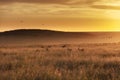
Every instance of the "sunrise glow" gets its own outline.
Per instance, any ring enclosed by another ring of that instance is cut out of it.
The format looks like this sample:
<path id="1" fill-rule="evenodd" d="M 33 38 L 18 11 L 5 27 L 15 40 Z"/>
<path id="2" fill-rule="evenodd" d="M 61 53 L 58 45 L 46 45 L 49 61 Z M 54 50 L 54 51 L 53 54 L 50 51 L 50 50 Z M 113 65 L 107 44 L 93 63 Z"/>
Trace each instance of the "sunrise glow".
<path id="1" fill-rule="evenodd" d="M 48 29 L 52 30 L 69 31 L 77 32 L 82 31 L 120 31 L 120 1 L 118 0 L 76 0 L 51 0 L 53 1 L 45 0 L 1 0 L 0 3 L 0 31 L 3 31 L 17 29 Z"/>

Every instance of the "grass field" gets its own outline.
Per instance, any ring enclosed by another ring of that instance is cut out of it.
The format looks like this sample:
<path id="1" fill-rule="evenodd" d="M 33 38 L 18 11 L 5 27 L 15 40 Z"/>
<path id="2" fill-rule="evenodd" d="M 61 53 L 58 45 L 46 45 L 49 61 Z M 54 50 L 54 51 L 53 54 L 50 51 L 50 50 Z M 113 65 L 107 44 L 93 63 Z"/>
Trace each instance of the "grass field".
<path id="1" fill-rule="evenodd" d="M 118 44 L 87 44 L 73 45 L 69 45 L 65 44 L 67 45 L 50 45 L 24 46 L 19 46 L 9 47 L 11 46 L 4 47 L 0 47 L 0 80 L 120 80 L 120 45 Z"/>

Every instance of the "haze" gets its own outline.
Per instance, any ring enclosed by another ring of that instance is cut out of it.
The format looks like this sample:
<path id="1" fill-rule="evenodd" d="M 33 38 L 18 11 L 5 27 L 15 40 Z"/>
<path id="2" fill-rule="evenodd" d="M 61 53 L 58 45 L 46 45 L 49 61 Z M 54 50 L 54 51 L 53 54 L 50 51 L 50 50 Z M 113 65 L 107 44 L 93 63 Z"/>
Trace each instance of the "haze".
<path id="1" fill-rule="evenodd" d="M 53 1 L 49 0 L 0 0 L 0 31 L 3 31 L 17 29 L 46 29 L 64 31 L 80 32 L 83 31 L 120 31 L 120 8 L 120 1 L 118 0 L 51 0 Z"/>

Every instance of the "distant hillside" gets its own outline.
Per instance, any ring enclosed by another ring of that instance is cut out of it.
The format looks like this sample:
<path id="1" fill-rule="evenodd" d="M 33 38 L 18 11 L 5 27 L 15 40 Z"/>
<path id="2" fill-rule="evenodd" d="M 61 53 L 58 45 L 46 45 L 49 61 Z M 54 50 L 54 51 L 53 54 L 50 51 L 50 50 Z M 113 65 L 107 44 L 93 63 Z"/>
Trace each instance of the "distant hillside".
<path id="1" fill-rule="evenodd" d="M 68 44 L 75 43 L 73 44 L 86 43 L 95 43 L 93 42 L 97 43 L 97 42 L 101 43 L 106 42 L 104 43 L 111 42 L 119 42 L 120 40 L 120 32 L 64 32 L 58 31 L 46 30 L 30 29 L 22 29 L 18 30 L 15 30 L 3 32 L 0 33 L 0 45 L 2 45 L 6 44 L 4 45 L 8 44 L 6 45 L 13 44 L 23 44 L 21 45 L 30 44 L 57 44 L 55 43 L 60 44 Z"/>
<path id="2" fill-rule="evenodd" d="M 58 31 L 46 30 L 32 29 L 19 29 L 21 30 L 16 30 L 8 31 L 0 33 L 0 36 L 40 36 L 53 37 L 53 36 L 56 37 L 80 37 L 89 36 L 87 37 L 92 36 L 94 36 L 90 33 L 82 32 L 66 32 Z"/>

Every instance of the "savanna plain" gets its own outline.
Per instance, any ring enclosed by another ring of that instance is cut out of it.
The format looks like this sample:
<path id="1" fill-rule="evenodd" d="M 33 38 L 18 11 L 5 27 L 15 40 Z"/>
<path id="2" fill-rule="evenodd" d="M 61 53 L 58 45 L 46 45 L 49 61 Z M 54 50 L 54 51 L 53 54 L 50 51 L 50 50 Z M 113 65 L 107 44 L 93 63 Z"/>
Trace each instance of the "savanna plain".
<path id="1" fill-rule="evenodd" d="M 120 80 L 120 43 L 98 43 L 94 44 L 68 44 L 48 45 L 37 45 L 19 46 L 1 46 L 0 49 L 0 80 Z"/>

